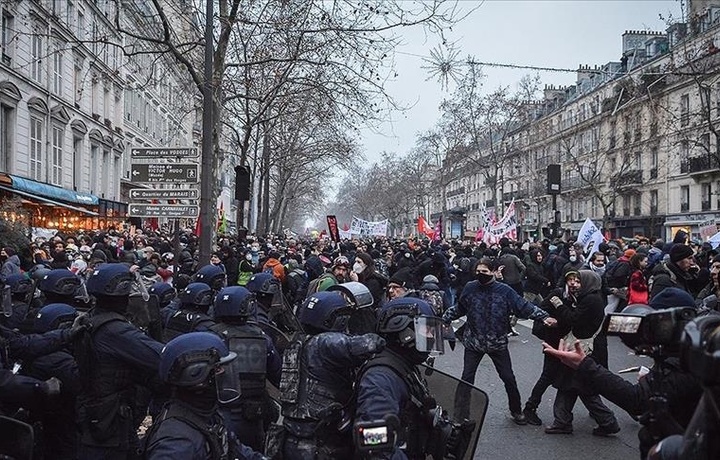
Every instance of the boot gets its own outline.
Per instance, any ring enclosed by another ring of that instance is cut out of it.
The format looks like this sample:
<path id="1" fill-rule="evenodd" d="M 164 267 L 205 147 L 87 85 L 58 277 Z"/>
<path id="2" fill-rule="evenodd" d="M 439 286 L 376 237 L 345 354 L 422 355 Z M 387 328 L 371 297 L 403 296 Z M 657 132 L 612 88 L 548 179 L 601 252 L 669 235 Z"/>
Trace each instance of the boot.
<path id="1" fill-rule="evenodd" d="M 524 409 L 523 414 L 528 424 L 538 426 L 542 425 L 542 420 L 538 416 L 536 412 L 536 408 L 535 408 L 527 404 Z"/>

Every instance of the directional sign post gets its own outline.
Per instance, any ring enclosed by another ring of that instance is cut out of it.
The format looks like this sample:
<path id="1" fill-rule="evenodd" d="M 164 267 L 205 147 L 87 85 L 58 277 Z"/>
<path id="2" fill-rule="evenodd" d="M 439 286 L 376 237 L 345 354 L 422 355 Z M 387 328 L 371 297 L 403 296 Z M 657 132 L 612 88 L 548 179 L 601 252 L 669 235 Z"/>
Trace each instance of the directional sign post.
<path id="1" fill-rule="evenodd" d="M 149 218 L 156 217 L 179 218 L 195 218 L 199 216 L 199 205 L 163 205 L 139 203 L 131 203 L 128 208 L 131 216 L 134 217 L 144 217 Z"/>
<path id="2" fill-rule="evenodd" d="M 199 176 L 198 165 L 191 163 L 175 163 L 169 164 L 165 163 L 159 164 L 145 164 L 131 163 L 131 180 L 134 182 L 157 183 L 197 183 Z"/>
<path id="3" fill-rule="evenodd" d="M 156 159 L 179 158 L 197 158 L 199 155 L 197 148 L 131 148 L 131 159 Z"/>
<path id="4" fill-rule="evenodd" d="M 129 189 L 129 196 L 131 199 L 148 200 L 181 200 L 185 199 L 190 200 L 195 200 L 199 198 L 199 189 Z"/>

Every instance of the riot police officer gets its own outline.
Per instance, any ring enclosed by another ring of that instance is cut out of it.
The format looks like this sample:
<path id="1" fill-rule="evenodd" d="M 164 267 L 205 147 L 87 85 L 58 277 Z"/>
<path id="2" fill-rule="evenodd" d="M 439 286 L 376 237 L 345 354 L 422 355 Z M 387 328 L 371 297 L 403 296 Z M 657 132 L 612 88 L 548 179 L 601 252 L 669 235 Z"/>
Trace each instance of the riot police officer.
<path id="1" fill-rule="evenodd" d="M 4 289 L 0 282 L 0 297 L 1 307 L 0 323 L 11 329 L 18 329 L 24 332 L 29 332 L 26 325 L 29 307 L 27 300 L 29 295 L 34 288 L 32 280 L 23 274 L 15 274 L 7 276 L 4 280 Z"/>
<path id="2" fill-rule="evenodd" d="M 355 436 L 355 444 L 363 458 L 424 459 L 430 446 L 432 429 L 432 419 L 430 415 L 435 408 L 434 400 L 417 366 L 424 362 L 433 351 L 442 352 L 442 326 L 440 318 L 435 317 L 432 307 L 422 299 L 407 297 L 392 300 L 383 306 L 378 317 L 378 332 L 387 342 L 386 348 L 366 363 L 360 371 L 356 412 L 356 431 L 365 424 L 375 424 L 396 433 L 396 437 L 388 436 L 390 443 L 384 449 L 368 452 L 362 438 Z M 404 449 L 399 448 L 404 443 Z"/>
<path id="3" fill-rule="evenodd" d="M 264 422 L 269 402 L 265 387 L 267 378 L 274 386 L 279 387 L 281 366 L 281 359 L 271 340 L 258 325 L 249 321 L 255 321 L 256 305 L 254 296 L 245 287 L 231 286 L 222 289 L 216 297 L 214 305 L 214 318 L 218 323 L 210 328 L 224 339 L 229 349 L 238 355 L 236 366 L 239 376 L 242 394 L 238 400 L 223 407 L 222 412 L 229 430 L 235 433 L 242 443 L 256 450 L 262 450 L 265 437 Z"/>
<path id="4" fill-rule="evenodd" d="M 45 380 L 55 377 L 61 382 L 61 390 L 59 396 L 48 401 L 31 413 L 32 418 L 42 424 L 40 451 L 44 459 L 74 460 L 77 456 L 77 432 L 75 427 L 76 417 L 76 397 L 80 391 L 80 382 L 78 368 L 73 356 L 66 347 L 57 351 L 23 362 L 20 373 L 41 380 Z M 44 306 L 38 313 L 34 323 L 35 331 L 40 334 L 55 330 L 70 328 L 78 314 L 76 309 L 66 304 L 55 303 Z"/>
<path id="5" fill-rule="evenodd" d="M 266 273 L 262 272 L 253 275 L 245 286 L 248 291 L 255 294 L 257 302 L 259 308 L 257 312 L 258 321 L 265 323 L 272 323 L 272 318 L 271 313 L 273 301 L 275 297 L 281 290 L 281 285 L 278 279 L 274 277 L 271 273 Z"/>
<path id="6" fill-rule="evenodd" d="M 216 293 L 206 283 L 200 282 L 195 282 L 190 284 L 179 294 L 180 304 L 180 308 L 174 312 L 166 308 L 163 312 L 166 316 L 164 319 L 164 325 L 163 338 L 166 343 L 184 333 L 193 332 L 209 331 L 215 323 L 212 318 L 208 315 L 208 311 L 213 302 Z"/>
<path id="7" fill-rule="evenodd" d="M 104 263 L 96 267 L 87 281 L 88 292 L 96 298 L 95 307 L 83 318 L 90 331 L 81 335 L 74 348 L 74 354 L 79 367 L 82 389 L 78 399 L 78 422 L 80 433 L 79 459 L 130 459 L 136 457 L 138 445 L 135 417 L 144 417 L 145 413 L 136 415 L 136 387 L 158 385 L 157 372 L 162 344 L 154 340 L 132 325 L 125 317 L 131 285 L 137 280 L 127 265 L 116 263 Z"/>
<path id="8" fill-rule="evenodd" d="M 148 460 L 161 459 L 215 460 L 237 458 L 252 460 L 263 459 L 262 455 L 236 443 L 232 434 L 227 434 L 222 418 L 218 412 L 218 402 L 229 403 L 239 396 L 237 374 L 232 365 L 236 359 L 235 353 L 228 350 L 222 340 L 214 334 L 205 332 L 190 332 L 171 340 L 162 351 L 159 370 L 161 380 L 172 387 L 172 396 L 160 415 L 154 422 L 144 441 L 144 458 Z"/>
<path id="9" fill-rule="evenodd" d="M 356 369 L 371 356 L 385 347 L 385 340 L 375 334 L 352 336 L 346 334 L 348 322 L 352 311 L 351 303 L 338 291 L 325 291 L 310 295 L 298 310 L 298 318 L 305 332 L 311 335 L 307 340 L 294 342 L 284 353 L 282 375 L 280 384 L 283 421 L 285 436 L 282 452 L 284 460 L 347 458 L 352 456 L 351 406 L 353 398 L 353 385 Z M 267 455 L 280 446 L 268 445 Z"/>
<path id="10" fill-rule="evenodd" d="M 62 268 L 50 270 L 39 282 L 38 288 L 43 294 L 45 298 L 44 305 L 52 303 L 64 303 L 77 308 L 86 308 L 87 304 L 79 300 L 80 297 L 86 298 L 87 292 L 81 278 L 69 270 Z"/>
<path id="11" fill-rule="evenodd" d="M 205 283 L 216 293 L 227 285 L 227 277 L 225 271 L 220 267 L 212 264 L 208 264 L 199 269 L 193 278 L 193 282 Z"/>

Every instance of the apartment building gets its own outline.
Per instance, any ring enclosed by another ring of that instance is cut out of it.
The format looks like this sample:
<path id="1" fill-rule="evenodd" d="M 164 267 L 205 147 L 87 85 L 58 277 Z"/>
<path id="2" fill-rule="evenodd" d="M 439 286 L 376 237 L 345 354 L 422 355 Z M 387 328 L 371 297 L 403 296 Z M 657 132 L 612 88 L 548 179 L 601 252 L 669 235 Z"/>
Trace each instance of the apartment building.
<path id="1" fill-rule="evenodd" d="M 130 182 L 129 150 L 134 147 L 189 146 L 199 133 L 192 131 L 195 120 L 195 91 L 168 57 L 155 53 L 147 43 L 142 44 L 143 51 L 125 55 L 132 42 L 117 30 L 116 20 L 130 29 L 143 27 L 138 21 L 144 2 L 121 2 L 122 10 L 116 11 L 117 2 L 110 0 L 22 0 L 0 2 L 1 25 L 0 46 L 0 193 L 21 195 L 31 215 L 31 226 L 62 229 L 107 227 L 127 218 L 128 188 L 142 186 Z"/>
<path id="2" fill-rule="evenodd" d="M 541 238 L 555 216 L 552 196 L 545 190 L 547 164 L 561 164 L 562 186 L 556 202 L 562 228 L 577 233 L 587 216 L 602 225 L 612 237 L 631 237 L 638 234 L 668 238 L 681 228 L 699 237 L 700 229 L 720 220 L 720 25 L 720 2 L 692 3 L 688 22 L 671 25 L 666 32 L 628 31 L 623 34 L 621 60 L 600 66 L 579 66 L 576 85 L 565 87 L 545 86 L 542 100 L 524 104 L 523 114 L 492 148 L 503 155 L 490 154 L 490 145 L 482 146 L 487 151 L 473 152 L 476 164 L 496 164 L 499 168 L 498 174 L 489 176 L 486 168 L 473 167 L 470 161 L 465 168 L 452 168 L 455 175 L 434 205 L 447 217 L 446 234 L 458 234 L 451 228 L 461 223 L 464 237 L 471 237 L 484 223 L 485 209 L 500 216 L 514 199 L 521 233 L 527 238 Z"/>

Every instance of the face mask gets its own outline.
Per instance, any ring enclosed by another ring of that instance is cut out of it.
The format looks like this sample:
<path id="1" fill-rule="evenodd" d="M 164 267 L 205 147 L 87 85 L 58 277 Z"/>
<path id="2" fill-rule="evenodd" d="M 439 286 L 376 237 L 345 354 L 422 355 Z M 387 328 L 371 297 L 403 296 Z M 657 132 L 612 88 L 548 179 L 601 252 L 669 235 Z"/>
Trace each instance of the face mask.
<path id="1" fill-rule="evenodd" d="M 494 280 L 494 275 L 491 273 L 478 273 L 476 274 L 476 278 L 480 283 L 481 284 L 488 284 L 492 281 Z"/>
<path id="2" fill-rule="evenodd" d="M 246 253 L 245 259 L 249 261 L 253 260 L 252 259 L 252 254 L 248 253 L 247 255 Z"/>
<path id="3" fill-rule="evenodd" d="M 355 262 L 353 266 L 353 272 L 355 272 L 357 274 L 362 273 L 366 267 L 365 266 L 365 265 L 359 262 Z"/>
<path id="4" fill-rule="evenodd" d="M 575 262 L 577 261 L 577 257 L 575 256 L 570 256 L 569 259 L 570 262 Z"/>

